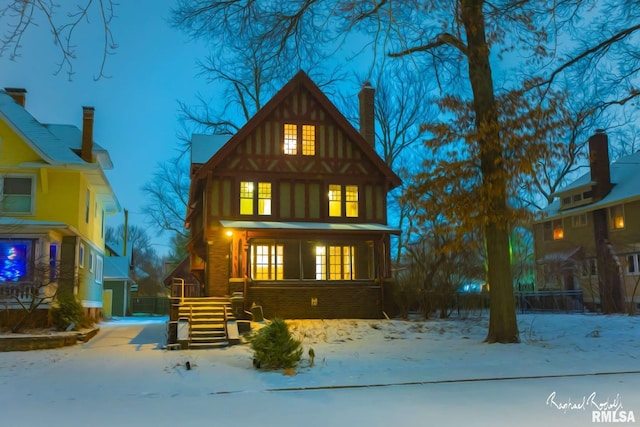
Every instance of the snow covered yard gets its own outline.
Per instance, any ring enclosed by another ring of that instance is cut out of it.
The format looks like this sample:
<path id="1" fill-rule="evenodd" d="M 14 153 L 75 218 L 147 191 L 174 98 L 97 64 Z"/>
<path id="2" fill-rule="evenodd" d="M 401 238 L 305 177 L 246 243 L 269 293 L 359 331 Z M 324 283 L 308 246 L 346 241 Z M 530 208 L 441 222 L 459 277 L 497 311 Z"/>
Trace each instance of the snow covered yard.
<path id="1" fill-rule="evenodd" d="M 435 320 L 298 320 L 288 322 L 294 335 L 303 341 L 305 357 L 310 347 L 315 351 L 315 365 L 311 368 L 306 357 L 294 376 L 254 370 L 248 345 L 209 350 L 163 351 L 166 318 L 102 323 L 100 333 L 88 343 L 59 349 L 0 354 L 0 400 L 3 406 L 2 425 L 29 426 L 44 422 L 51 426 L 130 425 L 218 425 L 234 424 L 285 425 L 394 425 L 406 422 L 415 425 L 542 425 L 591 425 L 593 405 L 619 404 L 618 413 L 632 411 L 637 424 L 640 418 L 640 317 L 549 314 L 525 314 L 518 317 L 522 343 L 517 345 L 483 344 L 488 322 L 487 316 L 471 316 L 465 319 Z M 189 360 L 192 370 L 185 369 Z"/>

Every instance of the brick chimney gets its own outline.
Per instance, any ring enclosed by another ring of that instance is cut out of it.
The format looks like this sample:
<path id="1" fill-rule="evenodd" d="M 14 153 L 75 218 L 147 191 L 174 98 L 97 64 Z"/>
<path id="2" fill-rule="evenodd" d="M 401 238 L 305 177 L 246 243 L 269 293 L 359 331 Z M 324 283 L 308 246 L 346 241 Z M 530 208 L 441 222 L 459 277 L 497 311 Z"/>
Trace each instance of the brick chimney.
<path id="1" fill-rule="evenodd" d="M 82 142 L 81 149 L 81 157 L 85 162 L 92 163 L 93 161 L 93 157 L 92 153 L 93 147 L 93 135 L 94 113 L 94 107 L 83 106 Z"/>
<path id="2" fill-rule="evenodd" d="M 358 95 L 359 101 L 359 117 L 360 133 L 369 144 L 375 149 L 375 131 L 374 100 L 375 90 L 369 82 L 365 82 L 361 90 Z"/>
<path id="3" fill-rule="evenodd" d="M 9 95 L 13 98 L 15 102 L 22 106 L 24 108 L 26 104 L 26 93 L 27 93 L 26 89 L 22 88 L 4 88 L 8 95 Z"/>
<path id="4" fill-rule="evenodd" d="M 595 182 L 593 189 L 593 200 L 596 201 L 600 200 L 608 194 L 612 187 L 610 176 L 610 170 L 608 148 L 608 138 L 603 129 L 597 129 L 595 134 L 590 137 L 588 141 L 589 145 L 589 159 L 591 180 Z"/>

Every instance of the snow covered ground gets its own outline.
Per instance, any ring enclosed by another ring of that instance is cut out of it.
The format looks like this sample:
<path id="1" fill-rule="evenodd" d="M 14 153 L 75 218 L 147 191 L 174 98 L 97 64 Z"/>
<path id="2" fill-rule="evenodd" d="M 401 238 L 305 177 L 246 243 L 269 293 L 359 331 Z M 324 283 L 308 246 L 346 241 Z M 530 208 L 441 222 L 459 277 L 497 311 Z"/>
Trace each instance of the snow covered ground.
<path id="1" fill-rule="evenodd" d="M 640 317 L 550 314 L 518 315 L 522 343 L 517 345 L 483 344 L 489 318 L 473 315 L 465 319 L 414 321 L 390 320 L 309 320 L 289 322 L 292 332 L 302 340 L 306 352 L 313 347 L 316 356 L 313 368 L 304 360 L 294 376 L 254 370 L 250 348 L 244 345 L 212 350 L 164 351 L 166 319 L 124 319 L 101 324 L 101 331 L 89 343 L 55 350 L 0 353 L 0 425 L 5 426 L 226 426 L 453 426 L 583 426 L 605 421 L 627 421 L 640 426 Z"/>

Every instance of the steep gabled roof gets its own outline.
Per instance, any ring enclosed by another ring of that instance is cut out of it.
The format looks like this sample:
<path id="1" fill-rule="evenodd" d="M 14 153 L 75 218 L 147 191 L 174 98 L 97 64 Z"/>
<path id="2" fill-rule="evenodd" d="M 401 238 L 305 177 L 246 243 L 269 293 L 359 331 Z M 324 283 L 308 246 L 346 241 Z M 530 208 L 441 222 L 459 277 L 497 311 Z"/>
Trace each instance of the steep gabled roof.
<path id="1" fill-rule="evenodd" d="M 61 143 L 60 139 L 56 136 L 45 126 L 39 122 L 10 96 L 6 91 L 0 89 L 0 117 L 4 118 L 8 125 L 12 127 L 23 139 L 46 163 L 52 164 L 63 163 L 61 164 L 84 163 L 78 156 Z"/>
<path id="2" fill-rule="evenodd" d="M 0 90 L 0 115 L 46 163 L 53 165 L 93 165 L 84 161 L 78 153 L 81 148 L 82 131 L 74 125 L 42 124 L 31 115 L 25 108 L 20 105 L 4 90 Z M 98 164 L 104 169 L 112 169 L 113 165 L 106 149 L 94 142 L 93 151 L 97 158 Z"/>
<path id="3" fill-rule="evenodd" d="M 611 182 L 613 185 L 611 191 L 602 199 L 594 203 L 588 204 L 571 209 L 567 209 L 560 211 L 560 200 L 557 198 L 547 207 L 542 212 L 542 218 L 536 222 L 548 220 L 550 218 L 575 215 L 632 201 L 640 200 L 640 161 L 640 151 L 633 154 L 617 159 L 610 167 Z M 561 195 L 575 189 L 593 184 L 590 173 L 586 173 L 557 192 L 556 195 Z"/>
<path id="4" fill-rule="evenodd" d="M 300 86 L 304 87 L 325 110 L 334 121 L 348 137 L 384 175 L 393 187 L 400 185 L 401 180 L 378 155 L 374 149 L 340 112 L 314 82 L 303 71 L 299 71 L 294 77 L 223 146 L 199 169 L 193 179 L 195 181 L 205 178 L 207 173 L 221 163 L 249 135 L 273 112 L 277 109 L 280 104 Z"/>
<path id="5" fill-rule="evenodd" d="M 43 124 L 38 121 L 23 107 L 19 104 L 4 90 L 0 90 L 0 119 L 3 119 L 42 160 L 37 162 L 26 163 L 21 166 L 36 167 L 70 167 L 83 171 L 87 179 L 94 187 L 105 205 L 105 210 L 109 213 L 114 213 L 120 211 L 119 203 L 104 172 L 105 169 L 112 169 L 113 165 L 107 150 L 94 142 L 92 149 L 97 161 L 96 163 L 90 163 L 83 160 L 79 154 L 82 143 L 82 131 L 73 125 Z"/>

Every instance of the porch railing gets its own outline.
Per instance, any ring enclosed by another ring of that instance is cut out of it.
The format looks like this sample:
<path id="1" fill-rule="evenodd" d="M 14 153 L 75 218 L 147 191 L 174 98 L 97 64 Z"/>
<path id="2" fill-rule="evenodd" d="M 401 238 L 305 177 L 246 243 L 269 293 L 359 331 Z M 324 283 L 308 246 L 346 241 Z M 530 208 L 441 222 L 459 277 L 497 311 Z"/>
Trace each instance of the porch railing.
<path id="1" fill-rule="evenodd" d="M 198 284 L 189 283 L 185 283 L 183 279 L 174 278 L 172 282 L 171 289 L 171 298 L 180 298 L 181 302 L 184 298 L 193 297 L 200 297 L 200 288 Z"/>
<path id="2" fill-rule="evenodd" d="M 37 285 L 27 282 L 16 283 L 2 282 L 0 284 L 0 300 L 8 302 L 19 300 L 22 301 L 30 301 L 34 295 L 40 296 L 40 291 Z"/>

